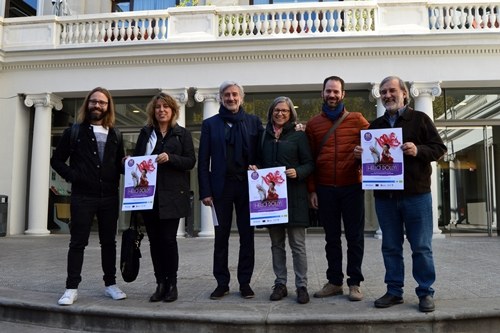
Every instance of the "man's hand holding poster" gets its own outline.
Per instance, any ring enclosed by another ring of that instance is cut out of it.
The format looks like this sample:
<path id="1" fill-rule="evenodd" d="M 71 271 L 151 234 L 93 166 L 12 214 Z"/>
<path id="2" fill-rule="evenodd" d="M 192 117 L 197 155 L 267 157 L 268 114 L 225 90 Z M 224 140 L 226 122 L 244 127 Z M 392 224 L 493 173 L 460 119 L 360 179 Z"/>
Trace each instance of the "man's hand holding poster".
<path id="1" fill-rule="evenodd" d="M 123 211 L 142 210 L 152 209 L 153 205 L 156 186 L 157 168 L 156 159 L 157 155 L 149 155 L 145 156 L 136 156 L 127 158 L 125 162 L 124 192 L 122 208 Z"/>
<path id="2" fill-rule="evenodd" d="M 387 128 L 389 129 L 361 130 L 361 145 L 363 149 L 362 158 L 362 188 L 367 190 L 371 189 L 382 190 L 400 190 L 404 189 L 404 173 L 403 152 L 401 148 L 402 142 L 402 132 L 401 128 Z"/>
<path id="3" fill-rule="evenodd" d="M 250 224 L 253 226 L 261 226 L 284 223 L 288 222 L 287 184 L 286 182 L 285 167 L 260 169 L 255 171 L 251 170 L 248 171 L 250 218 Z"/>

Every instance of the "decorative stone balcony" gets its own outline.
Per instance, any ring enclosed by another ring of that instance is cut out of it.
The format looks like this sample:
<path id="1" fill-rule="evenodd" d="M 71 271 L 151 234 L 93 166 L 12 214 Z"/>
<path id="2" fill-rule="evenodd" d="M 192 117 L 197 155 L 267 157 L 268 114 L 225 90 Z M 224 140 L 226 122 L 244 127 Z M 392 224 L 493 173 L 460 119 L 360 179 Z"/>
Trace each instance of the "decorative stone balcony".
<path id="1" fill-rule="evenodd" d="M 4 19 L 0 22 L 1 48 L 5 51 L 46 50 L 76 48 L 105 47 L 117 45 L 134 45 L 166 43 L 172 42 L 181 43 L 221 41 L 226 40 L 301 39 L 313 37 L 343 37 L 440 34 L 491 33 L 500 33 L 500 0 L 482 1 L 443 0 L 439 1 L 411 0 L 382 0 L 378 1 L 358 1 L 302 3 L 250 6 L 233 6 L 227 7 L 205 6 L 171 8 L 167 10 L 68 16 L 48 16 Z"/>

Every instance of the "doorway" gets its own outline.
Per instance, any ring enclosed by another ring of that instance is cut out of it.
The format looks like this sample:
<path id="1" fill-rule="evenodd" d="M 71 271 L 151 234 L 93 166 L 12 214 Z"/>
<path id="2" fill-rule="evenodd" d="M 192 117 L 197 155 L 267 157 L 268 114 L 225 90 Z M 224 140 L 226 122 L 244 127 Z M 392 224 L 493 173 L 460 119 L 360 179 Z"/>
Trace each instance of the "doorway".
<path id="1" fill-rule="evenodd" d="M 495 169 L 497 164 L 495 160 L 498 155 L 495 150 L 495 142 L 500 142 L 500 132 L 495 136 L 497 124 L 486 124 L 488 120 L 483 120 L 481 124 L 475 124 L 465 121 L 453 121 L 435 122 L 448 149 L 447 155 L 438 163 L 439 197 L 439 225 L 443 232 L 451 235 L 472 233 L 477 234 L 484 234 L 490 236 L 497 232 L 497 216 L 496 211 L 497 203 Z"/>

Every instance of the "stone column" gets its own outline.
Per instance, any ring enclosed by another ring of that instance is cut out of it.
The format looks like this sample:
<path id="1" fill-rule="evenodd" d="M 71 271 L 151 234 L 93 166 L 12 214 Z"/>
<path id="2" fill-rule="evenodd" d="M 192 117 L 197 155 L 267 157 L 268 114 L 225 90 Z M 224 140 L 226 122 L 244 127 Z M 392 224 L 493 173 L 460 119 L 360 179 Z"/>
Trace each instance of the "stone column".
<path id="1" fill-rule="evenodd" d="M 26 96 L 24 103 L 27 107 L 35 106 L 35 112 L 33 138 L 31 161 L 30 174 L 29 202 L 28 215 L 28 228 L 24 233 L 30 235 L 46 235 L 50 234 L 47 228 L 49 189 L 50 161 L 51 151 L 51 122 L 52 108 L 54 107 L 58 110 L 62 110 L 62 102 L 60 98 L 49 93 L 43 94 L 35 94 Z"/>
<path id="2" fill-rule="evenodd" d="M 380 97 L 381 97 L 379 89 L 381 84 L 377 83 L 372 83 L 372 88 L 370 98 L 370 100 L 376 100 L 377 104 L 377 112 L 376 116 L 377 118 L 383 116 L 385 112 L 385 108 L 382 103 Z M 374 238 L 378 239 L 382 239 L 382 232 L 380 228 L 380 226 L 376 231 L 374 237 Z"/>
<path id="3" fill-rule="evenodd" d="M 167 90 L 163 90 L 163 92 L 170 95 L 174 97 L 179 105 L 179 116 L 177 122 L 180 126 L 185 127 L 186 125 L 185 107 L 188 100 L 188 95 L 187 88 L 179 88 L 181 89 Z M 181 218 L 179 224 L 177 232 L 177 237 L 185 237 L 185 218 Z"/>
<path id="4" fill-rule="evenodd" d="M 218 89 L 197 89 L 194 97 L 197 102 L 203 102 L 204 105 L 203 110 L 203 119 L 206 119 L 218 113 L 219 106 L 219 102 Z M 202 203 L 201 208 L 200 218 L 201 222 L 200 231 L 198 235 L 200 237 L 214 237 L 214 233 L 215 234 L 212 216 L 212 212 L 210 207 L 204 206 Z"/>
<path id="5" fill-rule="evenodd" d="M 415 99 L 415 110 L 425 112 L 433 121 L 433 107 L 432 103 L 435 97 L 440 95 L 442 91 L 440 86 L 440 82 L 412 82 L 410 88 L 410 95 Z M 437 174 L 437 162 L 432 163 L 432 177 L 431 188 L 432 198 L 433 220 L 433 229 L 434 233 L 433 238 L 443 238 L 445 237 L 439 228 L 438 223 L 438 187 L 439 177 Z"/>
<path id="6" fill-rule="evenodd" d="M 385 108 L 382 103 L 381 98 L 380 91 L 380 84 L 378 83 L 372 83 L 372 88 L 370 97 L 370 100 L 376 100 L 377 104 L 377 115 L 376 113 L 377 118 L 383 116 L 385 112 Z"/>

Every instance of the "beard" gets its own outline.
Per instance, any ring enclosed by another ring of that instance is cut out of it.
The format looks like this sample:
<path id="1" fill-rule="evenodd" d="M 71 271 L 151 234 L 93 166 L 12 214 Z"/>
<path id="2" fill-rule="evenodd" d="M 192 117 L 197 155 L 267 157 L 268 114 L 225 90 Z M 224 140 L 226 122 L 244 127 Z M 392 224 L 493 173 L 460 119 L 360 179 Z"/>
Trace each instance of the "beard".
<path id="1" fill-rule="evenodd" d="M 88 115 L 90 121 L 99 121 L 103 119 L 105 115 L 105 111 L 101 110 L 95 108 L 91 110 L 89 110 Z"/>
<path id="2" fill-rule="evenodd" d="M 341 99 L 332 99 L 324 98 L 323 100 L 324 104 L 328 106 L 328 107 L 332 109 L 336 108 L 339 104 L 343 102 L 343 100 Z"/>

